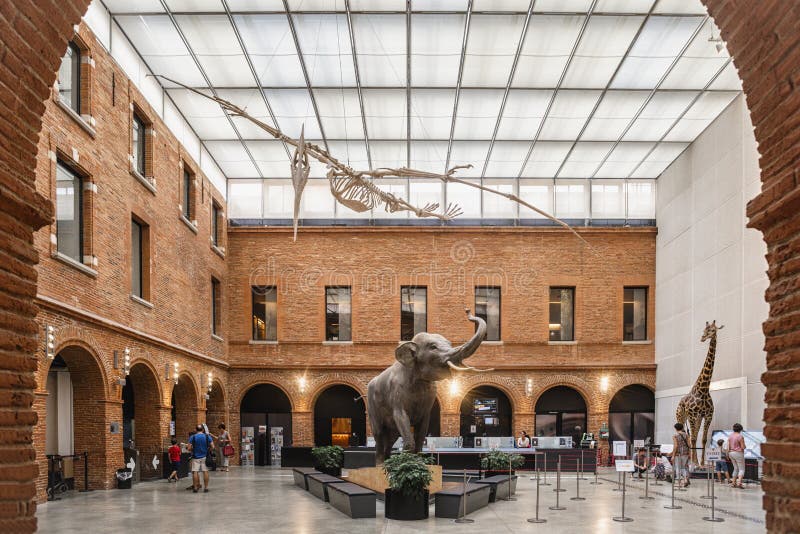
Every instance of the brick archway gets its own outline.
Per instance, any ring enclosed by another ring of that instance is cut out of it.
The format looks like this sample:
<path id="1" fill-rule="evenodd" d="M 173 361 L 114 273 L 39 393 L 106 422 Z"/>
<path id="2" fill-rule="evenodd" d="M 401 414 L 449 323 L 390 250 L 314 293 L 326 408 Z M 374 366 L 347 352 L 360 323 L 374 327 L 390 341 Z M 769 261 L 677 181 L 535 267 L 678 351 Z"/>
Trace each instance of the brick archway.
<path id="1" fill-rule="evenodd" d="M 800 436 L 792 429 L 800 409 L 792 392 L 798 383 L 800 337 L 796 333 L 800 320 L 797 309 L 800 238 L 800 81 L 797 70 L 800 30 L 800 5 L 759 0 L 702 0 L 718 25 L 739 71 L 761 154 L 762 192 L 748 204 L 749 225 L 763 232 L 768 249 L 770 287 L 766 294 L 771 313 L 764 326 L 768 371 L 761 377 L 766 386 L 765 432 L 770 442 L 761 449 L 766 456 L 764 487 L 768 529 L 775 531 L 800 529 L 800 514 L 794 513 L 800 501 L 800 487 L 790 475 L 800 447 Z M 32 407 L 36 365 L 35 354 L 39 345 L 33 301 L 36 294 L 36 253 L 33 246 L 33 232 L 52 220 L 52 205 L 34 190 L 35 159 L 44 105 L 67 42 L 90 0 L 20 0 L 7 5 L 2 13 L 3 57 L 0 82 L 5 98 L 0 104 L 1 129 L 5 142 L 0 151 L 0 202 L 5 207 L 0 216 L 0 296 L 5 313 L 0 314 L 0 328 L 8 332 L 0 358 L 0 369 L 8 371 L 3 406 L 15 414 L 0 425 L 0 443 L 19 452 L 0 458 L 0 474 L 8 489 L 0 497 L 0 525 L 11 531 L 33 531 L 36 527 L 33 482 L 37 475 L 31 438 L 36 415 Z"/>
<path id="2" fill-rule="evenodd" d="M 195 430 L 196 425 L 201 422 L 203 418 L 200 413 L 200 407 L 198 390 L 197 385 L 191 375 L 184 373 L 180 373 L 177 384 L 173 388 L 171 396 L 171 401 L 174 408 L 175 435 L 179 441 L 186 440 L 191 432 Z"/>
<path id="3" fill-rule="evenodd" d="M 122 395 L 123 447 L 130 446 L 126 439 L 133 439 L 134 447 L 140 454 L 141 478 L 146 479 L 160 477 L 160 471 L 153 468 L 150 459 L 155 455 L 161 460 L 160 453 L 163 449 L 168 433 L 168 422 L 164 416 L 161 389 L 157 373 L 149 362 L 145 360 L 134 361 L 130 369 Z M 133 424 L 126 418 L 133 415 Z"/>

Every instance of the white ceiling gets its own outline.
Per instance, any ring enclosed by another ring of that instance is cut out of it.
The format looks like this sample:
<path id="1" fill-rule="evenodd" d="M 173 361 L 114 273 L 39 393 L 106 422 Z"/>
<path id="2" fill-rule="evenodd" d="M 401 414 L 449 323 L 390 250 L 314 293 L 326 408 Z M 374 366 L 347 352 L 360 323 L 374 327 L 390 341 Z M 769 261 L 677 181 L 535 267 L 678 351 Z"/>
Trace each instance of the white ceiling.
<path id="1" fill-rule="evenodd" d="M 726 50 L 716 51 L 718 31 L 698 0 L 350 0 L 102 0 L 106 7 L 153 73 L 165 75 L 187 85 L 215 92 L 294 137 L 304 134 L 356 168 L 409 166 L 438 173 L 453 165 L 472 164 L 461 176 L 492 178 L 655 178 L 718 116 L 742 88 Z M 284 146 L 244 119 L 227 116 L 218 105 L 176 85 L 161 83 L 227 178 L 279 178 L 289 176 L 288 154 Z M 324 176 L 324 168 L 315 166 L 314 175 Z"/>

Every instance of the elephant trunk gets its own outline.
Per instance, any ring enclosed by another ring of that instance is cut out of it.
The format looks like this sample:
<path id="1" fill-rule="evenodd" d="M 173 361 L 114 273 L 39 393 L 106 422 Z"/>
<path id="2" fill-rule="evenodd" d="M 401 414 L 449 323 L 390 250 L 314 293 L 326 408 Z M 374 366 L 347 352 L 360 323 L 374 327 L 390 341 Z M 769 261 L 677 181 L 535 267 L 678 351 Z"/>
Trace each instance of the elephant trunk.
<path id="1" fill-rule="evenodd" d="M 466 310 L 469 320 L 477 325 L 476 332 L 470 340 L 458 347 L 454 347 L 447 357 L 448 362 L 452 362 L 455 364 L 459 364 L 466 358 L 470 356 L 477 350 L 484 338 L 486 333 L 486 323 L 482 318 L 471 315 L 469 310 Z"/>

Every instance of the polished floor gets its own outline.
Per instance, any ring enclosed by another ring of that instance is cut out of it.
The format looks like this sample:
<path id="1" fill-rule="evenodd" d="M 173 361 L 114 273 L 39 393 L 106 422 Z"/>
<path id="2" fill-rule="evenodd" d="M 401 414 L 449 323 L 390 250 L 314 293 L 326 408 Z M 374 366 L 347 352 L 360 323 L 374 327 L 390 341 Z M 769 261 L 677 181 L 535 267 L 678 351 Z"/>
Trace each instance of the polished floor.
<path id="1" fill-rule="evenodd" d="M 611 520 L 621 512 L 621 492 L 615 492 L 617 475 L 609 470 L 600 473 L 600 485 L 590 485 L 591 479 L 580 482 L 580 494 L 586 501 L 572 501 L 576 491 L 575 475 L 563 477 L 560 498 L 564 511 L 552 511 L 547 508 L 555 504 L 554 485 L 540 487 L 540 517 L 548 519 L 543 525 L 525 522 L 535 514 L 536 484 L 527 475 L 520 478 L 516 501 L 495 503 L 469 516 L 475 522 L 471 524 L 456 524 L 451 520 L 433 518 L 433 506 L 428 521 L 405 522 L 386 520 L 383 516 L 383 504 L 378 502 L 377 518 L 352 520 L 294 485 L 290 470 L 233 467 L 229 473 L 212 473 L 209 494 L 186 492 L 187 478 L 176 485 L 161 481 L 140 483 L 131 490 L 98 491 L 68 494 L 61 500 L 40 505 L 37 510 L 40 533 L 94 533 L 139 532 L 143 534 L 196 532 L 215 533 L 277 532 L 295 534 L 441 532 L 585 532 L 590 533 L 643 532 L 709 533 L 718 532 L 765 532 L 760 486 L 753 485 L 742 491 L 716 485 L 716 512 L 725 522 L 713 523 L 701 519 L 710 514 L 709 501 L 699 498 L 706 493 L 706 482 L 695 481 L 686 492 L 676 492 L 676 503 L 682 509 L 670 510 L 663 508 L 670 503 L 670 485 L 650 486 L 651 500 L 640 499 L 644 494 L 644 481 L 635 481 L 627 486 L 625 515 L 635 520 L 626 524 Z"/>

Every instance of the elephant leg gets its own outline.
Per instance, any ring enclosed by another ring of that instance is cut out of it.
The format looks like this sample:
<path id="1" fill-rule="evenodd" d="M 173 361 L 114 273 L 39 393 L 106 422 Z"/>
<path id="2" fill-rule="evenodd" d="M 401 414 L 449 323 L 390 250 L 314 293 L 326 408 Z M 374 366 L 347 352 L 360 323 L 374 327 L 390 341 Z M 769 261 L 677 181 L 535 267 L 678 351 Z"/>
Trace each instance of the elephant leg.
<path id="1" fill-rule="evenodd" d="M 415 444 L 414 437 L 414 433 L 412 432 L 410 420 L 407 413 L 401 409 L 395 409 L 393 413 L 393 417 L 398 430 L 403 439 L 403 451 L 413 451 Z"/>
<path id="2" fill-rule="evenodd" d="M 415 428 L 415 447 L 414 452 L 418 453 L 422 452 L 424 442 L 427 435 L 430 421 L 430 415 L 429 413 L 423 417 L 423 418 Z"/>
<path id="3" fill-rule="evenodd" d="M 378 466 L 383 464 L 386 457 L 386 453 L 385 451 L 386 447 L 385 444 L 387 437 L 385 430 L 373 427 L 374 436 L 375 442 L 375 465 Z"/>
<path id="4" fill-rule="evenodd" d="M 399 434 L 396 430 L 392 429 L 385 429 L 384 454 L 384 458 L 387 458 L 391 455 L 394 443 L 398 440 Z"/>

